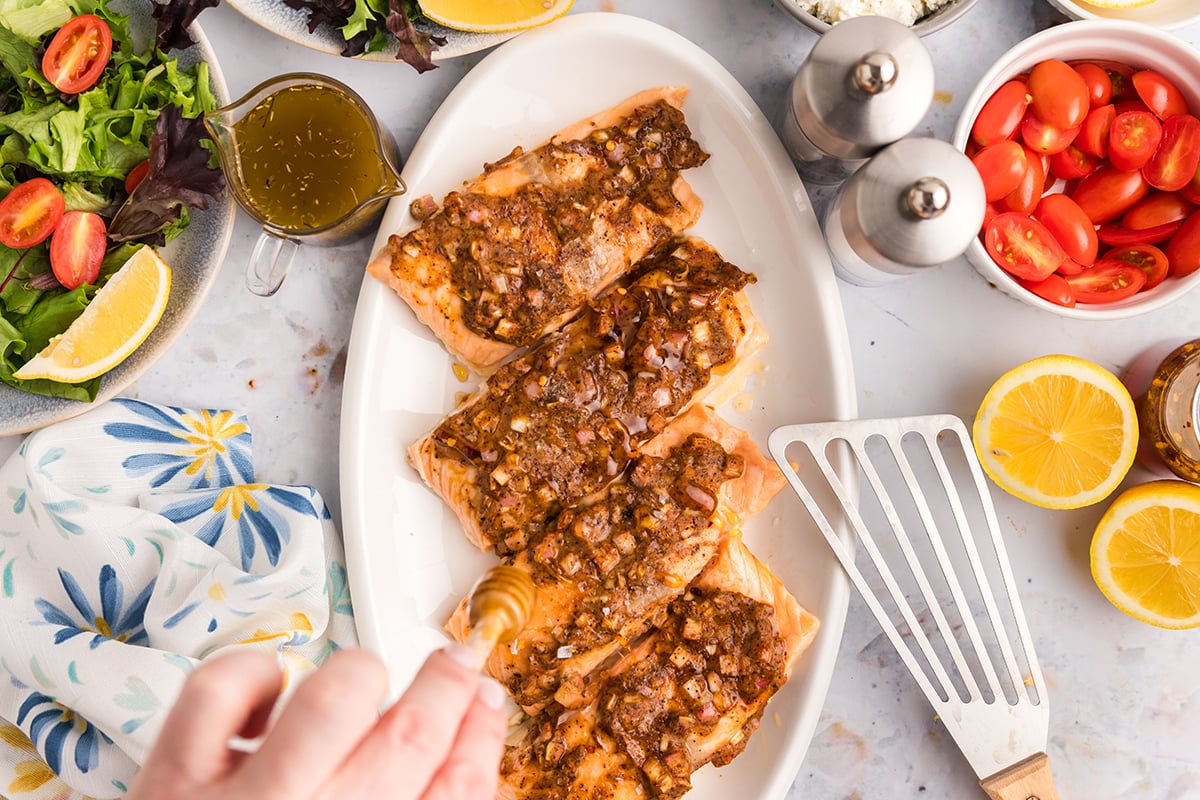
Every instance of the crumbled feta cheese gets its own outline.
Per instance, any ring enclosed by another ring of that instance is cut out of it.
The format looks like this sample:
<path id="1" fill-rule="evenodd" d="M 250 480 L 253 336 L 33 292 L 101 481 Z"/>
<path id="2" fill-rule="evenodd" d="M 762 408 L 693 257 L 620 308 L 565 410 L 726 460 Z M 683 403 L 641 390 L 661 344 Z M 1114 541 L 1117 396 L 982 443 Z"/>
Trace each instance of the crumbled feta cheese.
<path id="1" fill-rule="evenodd" d="M 924 16 L 947 4 L 950 0 L 802 0 L 800 7 L 822 20 L 832 24 L 855 17 L 869 15 L 885 16 L 910 26 Z"/>

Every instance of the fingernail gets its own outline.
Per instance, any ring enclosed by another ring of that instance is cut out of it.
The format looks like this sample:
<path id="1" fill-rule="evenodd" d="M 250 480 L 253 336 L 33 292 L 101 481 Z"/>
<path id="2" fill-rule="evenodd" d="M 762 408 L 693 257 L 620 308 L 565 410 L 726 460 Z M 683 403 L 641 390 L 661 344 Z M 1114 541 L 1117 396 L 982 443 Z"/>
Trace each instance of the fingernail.
<path id="1" fill-rule="evenodd" d="M 504 688 L 495 680 L 484 676 L 481 681 L 478 690 L 478 694 L 479 698 L 484 705 L 495 710 L 500 710 L 504 705 L 507 698 L 507 694 Z"/>
<path id="2" fill-rule="evenodd" d="M 448 645 L 444 648 L 443 652 L 452 660 L 468 669 L 473 670 L 477 669 L 477 662 L 473 651 L 467 645 L 456 642 Z"/>

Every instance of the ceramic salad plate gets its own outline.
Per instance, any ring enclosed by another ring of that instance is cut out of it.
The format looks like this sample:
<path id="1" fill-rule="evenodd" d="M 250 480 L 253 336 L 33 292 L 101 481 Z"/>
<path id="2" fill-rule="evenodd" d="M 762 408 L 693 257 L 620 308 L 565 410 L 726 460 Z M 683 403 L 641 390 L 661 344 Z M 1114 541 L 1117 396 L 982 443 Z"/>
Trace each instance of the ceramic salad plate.
<path id="1" fill-rule="evenodd" d="M 91 403 L 33 394 L 0 383 L 0 436 L 26 432 L 84 413 L 95 405 L 118 395 L 153 365 L 170 347 L 186 328 L 210 290 L 224 259 L 234 224 L 236 205 L 227 191 L 221 202 L 212 203 L 206 211 L 192 210 L 188 227 L 159 252 L 172 269 L 172 285 L 167 307 L 155 329 L 133 354 L 103 377 L 96 399 Z M 229 93 L 212 47 L 198 24 L 193 24 L 189 31 L 196 44 L 187 50 L 170 52 L 184 68 L 200 61 L 207 61 L 213 90 L 219 104 L 229 103 Z M 121 5 L 131 16 L 131 25 L 140 38 L 144 26 L 146 38 L 151 36 L 149 0 L 138 0 Z"/>
<path id="2" fill-rule="evenodd" d="M 414 147 L 403 174 L 411 195 L 392 200 L 382 221 L 376 250 L 390 233 L 416 227 L 408 211 L 412 199 L 428 193 L 439 199 L 517 145 L 536 146 L 558 129 L 653 85 L 686 85 L 690 91 L 683 108 L 694 136 L 712 157 L 685 176 L 706 205 L 693 233 L 714 244 L 727 259 L 758 276 L 747 291 L 756 313 L 771 337 L 745 390 L 717 410 L 725 419 L 751 431 L 765 453 L 768 432 L 785 423 L 853 418 L 855 407 L 850 349 L 834 275 L 805 190 L 772 127 L 737 81 L 701 48 L 655 23 L 617 13 L 572 14 L 502 45 L 477 65 L 448 96 Z M 448 641 L 441 628 L 454 606 L 495 558 L 470 546 L 449 509 L 425 487 L 406 460 L 406 447 L 429 431 L 474 386 L 457 378 L 451 358 L 391 289 L 368 277 L 361 288 L 350 344 L 343 403 L 340 458 L 344 532 L 360 639 L 390 664 L 397 687 L 405 686 L 426 654 Z M 763 724 L 744 753 L 723 769 L 707 767 L 696 774 L 692 800 L 738 797 L 781 799 L 790 787 L 816 725 L 832 672 L 849 596 L 843 573 L 797 498 L 786 490 L 744 528 L 746 543 L 822 621 L 821 632 L 787 685 L 769 702 Z"/>
<path id="3" fill-rule="evenodd" d="M 293 8 L 281 0 L 227 0 L 229 5 L 258 25 L 290 41 L 328 54 L 339 55 L 345 46 L 345 40 L 337 30 L 327 25 L 321 25 L 309 32 L 309 15 L 307 11 Z M 518 32 L 488 34 L 467 32 L 450 29 L 428 21 L 423 21 L 416 24 L 420 30 L 446 39 L 446 44 L 439 47 L 433 54 L 433 60 L 437 61 L 477 52 L 505 41 L 515 36 Z M 365 60 L 396 62 L 397 45 L 393 42 L 382 50 L 358 57 Z"/>

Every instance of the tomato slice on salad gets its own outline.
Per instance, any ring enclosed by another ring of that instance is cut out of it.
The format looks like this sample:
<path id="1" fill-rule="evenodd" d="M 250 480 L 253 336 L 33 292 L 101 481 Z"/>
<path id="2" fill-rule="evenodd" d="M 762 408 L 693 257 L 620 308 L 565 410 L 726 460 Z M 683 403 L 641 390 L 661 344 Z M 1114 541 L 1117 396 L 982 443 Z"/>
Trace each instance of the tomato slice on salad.
<path id="1" fill-rule="evenodd" d="M 35 178 L 19 184 L 0 201 L 0 243 L 10 248 L 21 249 L 32 247 L 42 242 L 51 235 L 62 218 L 65 210 L 64 198 L 58 189 L 47 178 Z"/>
<path id="2" fill-rule="evenodd" d="M 98 277 L 105 254 L 107 229 L 103 219 L 94 212 L 72 211 L 64 214 L 51 240 L 50 247 L 50 260 L 53 273 L 60 283 L 68 289 L 74 289 L 84 284 L 94 283 Z"/>
<path id="3" fill-rule="evenodd" d="M 42 73 L 59 91 L 69 94 L 77 94 L 91 87 L 98 81 L 112 54 L 112 33 L 106 22 L 94 14 L 83 14 L 68 21 L 53 37 L 42 59 Z"/>

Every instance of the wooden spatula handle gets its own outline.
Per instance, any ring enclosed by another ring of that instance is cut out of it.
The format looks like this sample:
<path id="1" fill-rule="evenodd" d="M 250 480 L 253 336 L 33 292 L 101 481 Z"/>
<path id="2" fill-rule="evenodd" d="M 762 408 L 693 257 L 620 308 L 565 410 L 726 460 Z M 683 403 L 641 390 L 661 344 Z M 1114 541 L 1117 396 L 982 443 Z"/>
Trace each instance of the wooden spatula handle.
<path id="1" fill-rule="evenodd" d="M 981 781 L 981 786 L 992 800 L 1058 800 L 1058 795 L 1054 785 L 1049 757 L 1043 753 L 1039 753 L 1003 771 Z"/>

